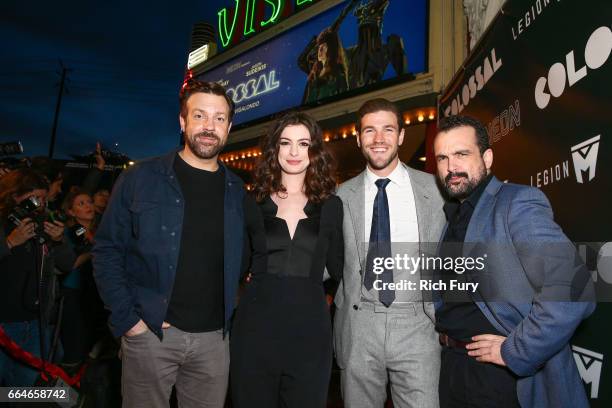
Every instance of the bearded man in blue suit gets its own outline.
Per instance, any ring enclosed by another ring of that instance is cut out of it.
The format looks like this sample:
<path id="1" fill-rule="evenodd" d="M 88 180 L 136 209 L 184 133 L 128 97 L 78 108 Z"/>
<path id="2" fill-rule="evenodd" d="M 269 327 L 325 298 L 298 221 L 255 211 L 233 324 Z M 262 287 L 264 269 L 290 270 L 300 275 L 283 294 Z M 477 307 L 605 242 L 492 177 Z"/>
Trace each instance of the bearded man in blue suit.
<path id="1" fill-rule="evenodd" d="M 553 219 L 553 212 L 545 195 L 536 188 L 500 182 L 491 172 L 493 153 L 486 130 L 481 123 L 471 117 L 453 116 L 442 120 L 434 144 L 438 180 L 449 199 L 444 208 L 447 219 L 437 256 L 468 259 L 481 256 L 482 269 L 437 271 L 449 282 L 470 283 L 471 290 L 446 290 L 434 292 L 436 308 L 436 326 L 443 347 L 439 389 L 441 407 L 589 407 L 585 391 L 570 349 L 569 341 L 580 322 L 594 311 L 593 284 L 588 271 L 578 256 L 573 245 Z"/>

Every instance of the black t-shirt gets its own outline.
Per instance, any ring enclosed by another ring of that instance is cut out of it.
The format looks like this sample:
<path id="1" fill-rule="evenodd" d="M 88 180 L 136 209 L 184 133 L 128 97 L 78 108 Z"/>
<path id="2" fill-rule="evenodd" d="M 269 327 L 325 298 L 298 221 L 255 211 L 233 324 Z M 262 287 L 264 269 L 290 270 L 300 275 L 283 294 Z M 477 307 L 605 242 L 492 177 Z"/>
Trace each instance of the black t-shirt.
<path id="1" fill-rule="evenodd" d="M 224 324 L 224 207 L 225 177 L 223 166 L 214 172 L 198 169 L 189 165 L 177 154 L 174 163 L 174 169 L 184 197 L 184 216 L 179 256 L 175 280 L 166 318 L 167 322 L 183 331 L 192 332 L 203 332 L 216 330 L 222 328 Z"/>
<path id="2" fill-rule="evenodd" d="M 471 341 L 471 337 L 480 334 L 501 334 L 487 319 L 475 303 L 468 292 L 455 290 L 451 292 L 447 291 L 442 293 L 443 305 L 436 313 L 436 326 L 437 330 L 455 339 L 463 341 Z M 481 196 L 493 176 L 488 176 L 472 193 L 468 198 L 461 203 L 457 201 L 446 202 L 444 209 L 449 225 L 443 240 L 440 253 L 441 257 L 457 257 L 462 256 L 462 245 L 465 239 L 466 232 L 474 210 Z M 456 279 L 461 282 L 466 282 L 466 273 L 458 274 L 453 271 L 444 272 L 446 279 Z"/>

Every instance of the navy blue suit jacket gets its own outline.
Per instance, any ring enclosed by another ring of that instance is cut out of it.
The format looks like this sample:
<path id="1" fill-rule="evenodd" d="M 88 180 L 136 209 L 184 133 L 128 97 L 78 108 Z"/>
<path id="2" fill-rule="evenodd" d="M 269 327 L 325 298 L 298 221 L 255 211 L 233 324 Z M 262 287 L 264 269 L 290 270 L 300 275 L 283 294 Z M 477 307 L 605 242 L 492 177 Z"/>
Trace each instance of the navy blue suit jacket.
<path id="1" fill-rule="evenodd" d="M 502 357 L 508 368 L 517 375 L 517 394 L 522 407 L 589 407 L 585 391 L 570 349 L 569 341 L 580 322 L 592 313 L 595 307 L 593 283 L 587 269 L 579 258 L 574 246 L 553 219 L 553 213 L 547 198 L 539 189 L 513 184 L 503 184 L 494 176 L 487 186 L 474 211 L 467 230 L 463 250 L 464 257 L 482 256 L 486 252 L 485 270 L 465 272 L 468 281 L 479 282 L 478 292 L 471 294 L 475 303 L 494 327 L 507 337 L 501 348 Z M 443 305 L 438 297 L 436 309 Z"/>
<path id="2" fill-rule="evenodd" d="M 163 338 L 161 327 L 165 317 L 175 277 L 179 254 L 184 212 L 183 196 L 173 168 L 176 150 L 164 156 L 142 161 L 123 173 L 115 185 L 108 205 L 96 234 L 93 255 L 94 274 L 100 295 L 106 306 L 111 311 L 110 322 L 111 330 L 115 336 L 121 336 L 142 319 L 157 336 Z M 233 313 L 240 275 L 244 230 L 243 198 L 245 193 L 243 181 L 225 167 L 224 226 L 224 275 L 225 333 L 229 327 L 229 322 Z"/>

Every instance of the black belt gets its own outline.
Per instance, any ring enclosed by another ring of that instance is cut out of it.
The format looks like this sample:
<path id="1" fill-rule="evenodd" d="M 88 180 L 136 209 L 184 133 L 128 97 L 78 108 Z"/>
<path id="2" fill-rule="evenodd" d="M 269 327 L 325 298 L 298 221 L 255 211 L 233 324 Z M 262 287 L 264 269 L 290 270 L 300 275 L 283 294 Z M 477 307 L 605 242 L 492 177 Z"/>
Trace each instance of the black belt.
<path id="1" fill-rule="evenodd" d="M 439 337 L 439 341 L 441 345 L 451 348 L 466 349 L 466 346 L 472 342 L 465 342 L 454 339 L 446 334 L 440 332 Z"/>

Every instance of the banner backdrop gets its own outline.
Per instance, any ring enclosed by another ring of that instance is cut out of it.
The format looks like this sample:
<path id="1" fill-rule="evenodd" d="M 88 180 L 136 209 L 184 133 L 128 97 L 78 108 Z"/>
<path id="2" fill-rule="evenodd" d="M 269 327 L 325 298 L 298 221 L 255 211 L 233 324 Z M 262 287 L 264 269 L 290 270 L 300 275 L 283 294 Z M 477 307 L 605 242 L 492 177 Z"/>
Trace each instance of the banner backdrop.
<path id="1" fill-rule="evenodd" d="M 458 114 L 474 116 L 487 125 L 494 152 L 493 172 L 502 180 L 534 186 L 541 189 L 551 201 L 557 221 L 572 241 L 585 243 L 576 245 L 596 279 L 598 295 L 607 290 L 608 296 L 600 296 L 596 312 L 580 326 L 572 341 L 574 356 L 593 407 L 612 407 L 612 310 L 609 293 L 612 283 L 612 73 L 612 2 L 608 0 L 577 1 L 563 0 L 508 0 L 505 5 L 440 100 L 439 111 L 441 117 Z"/>

